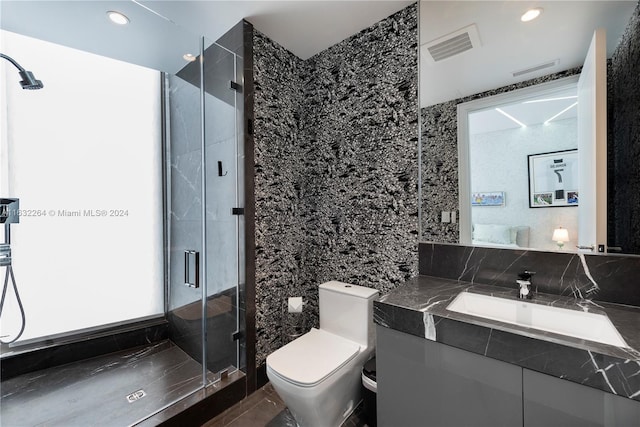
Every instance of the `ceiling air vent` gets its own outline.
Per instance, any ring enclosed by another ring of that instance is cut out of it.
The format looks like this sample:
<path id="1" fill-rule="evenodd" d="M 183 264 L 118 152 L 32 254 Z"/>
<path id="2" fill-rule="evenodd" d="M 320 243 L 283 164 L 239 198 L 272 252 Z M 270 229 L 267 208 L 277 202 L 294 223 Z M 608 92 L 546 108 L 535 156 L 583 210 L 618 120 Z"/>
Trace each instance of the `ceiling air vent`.
<path id="1" fill-rule="evenodd" d="M 429 59 L 430 57 L 435 63 L 481 46 L 479 35 L 475 24 L 472 24 L 447 35 L 426 43 L 422 46 L 427 50 Z"/>
<path id="2" fill-rule="evenodd" d="M 544 69 L 553 67 L 559 64 L 560 60 L 556 59 L 557 60 L 550 61 L 524 69 L 517 71 L 512 72 L 513 77 L 518 77 L 525 74 L 531 73 L 542 70 Z"/>

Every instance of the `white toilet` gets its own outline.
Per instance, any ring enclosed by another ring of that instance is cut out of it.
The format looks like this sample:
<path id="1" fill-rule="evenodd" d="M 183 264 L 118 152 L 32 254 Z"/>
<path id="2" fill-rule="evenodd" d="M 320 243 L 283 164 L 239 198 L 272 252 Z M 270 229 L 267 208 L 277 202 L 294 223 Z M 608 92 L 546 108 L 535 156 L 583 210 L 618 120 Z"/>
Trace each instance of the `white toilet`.
<path id="1" fill-rule="evenodd" d="M 361 400 L 361 369 L 365 362 L 372 357 L 375 346 L 375 338 L 373 324 L 373 301 L 378 294 L 377 290 L 360 286 L 333 281 L 319 285 L 320 330 L 313 328 L 309 332 L 279 349 L 267 357 L 267 374 L 270 381 L 301 427 L 338 427 L 345 421 Z"/>

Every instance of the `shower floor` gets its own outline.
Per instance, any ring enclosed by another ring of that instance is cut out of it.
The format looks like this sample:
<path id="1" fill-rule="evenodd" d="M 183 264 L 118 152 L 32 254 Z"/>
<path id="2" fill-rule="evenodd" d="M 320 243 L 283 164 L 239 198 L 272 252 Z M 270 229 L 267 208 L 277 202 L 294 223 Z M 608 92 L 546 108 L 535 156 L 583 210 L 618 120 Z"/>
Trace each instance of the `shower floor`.
<path id="1" fill-rule="evenodd" d="M 2 382 L 0 406 L 0 424 L 4 426 L 62 426 L 66 427 L 85 426 L 129 426 L 141 421 L 201 387 L 202 365 L 191 358 L 177 346 L 168 340 L 147 347 L 128 350 L 78 362 L 25 374 Z M 144 396 L 130 402 L 126 397 L 140 390 L 144 390 Z"/>

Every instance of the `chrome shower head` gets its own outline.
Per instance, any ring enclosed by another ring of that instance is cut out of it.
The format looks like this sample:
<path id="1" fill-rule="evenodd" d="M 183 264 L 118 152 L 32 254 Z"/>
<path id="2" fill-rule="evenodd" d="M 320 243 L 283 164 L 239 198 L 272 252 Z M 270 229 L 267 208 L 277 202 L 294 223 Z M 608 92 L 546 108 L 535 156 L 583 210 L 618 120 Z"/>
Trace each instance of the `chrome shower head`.
<path id="1" fill-rule="evenodd" d="M 20 76 L 23 80 L 20 83 L 23 89 L 31 90 L 35 90 L 43 88 L 43 83 L 39 80 L 35 79 L 33 73 L 25 70 L 26 71 L 19 71 Z"/>
<path id="2" fill-rule="evenodd" d="M 23 89 L 34 90 L 43 88 L 43 83 L 35 78 L 32 72 L 26 70 L 15 61 L 15 60 L 8 56 L 0 53 L 0 57 L 5 59 L 10 62 L 19 70 L 19 74 L 22 79 L 20 83 Z"/>

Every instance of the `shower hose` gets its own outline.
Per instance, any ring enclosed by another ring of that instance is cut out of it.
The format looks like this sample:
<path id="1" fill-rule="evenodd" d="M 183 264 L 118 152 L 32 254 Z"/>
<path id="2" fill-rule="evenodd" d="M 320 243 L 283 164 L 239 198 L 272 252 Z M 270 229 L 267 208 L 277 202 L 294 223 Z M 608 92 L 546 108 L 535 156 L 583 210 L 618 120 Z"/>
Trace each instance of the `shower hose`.
<path id="1" fill-rule="evenodd" d="M 9 279 L 11 279 L 12 284 L 16 297 L 17 302 L 20 310 L 21 316 L 21 328 L 17 336 L 13 339 L 9 341 L 5 341 L 0 338 L 0 343 L 5 344 L 10 344 L 18 340 L 22 335 L 24 331 L 26 324 L 26 320 L 24 308 L 21 301 L 18 290 L 15 278 L 11 264 L 6 266 L 6 270 L 3 289 L 2 294 L 0 301 L 0 318 L 1 318 L 3 310 L 9 283 Z"/>

